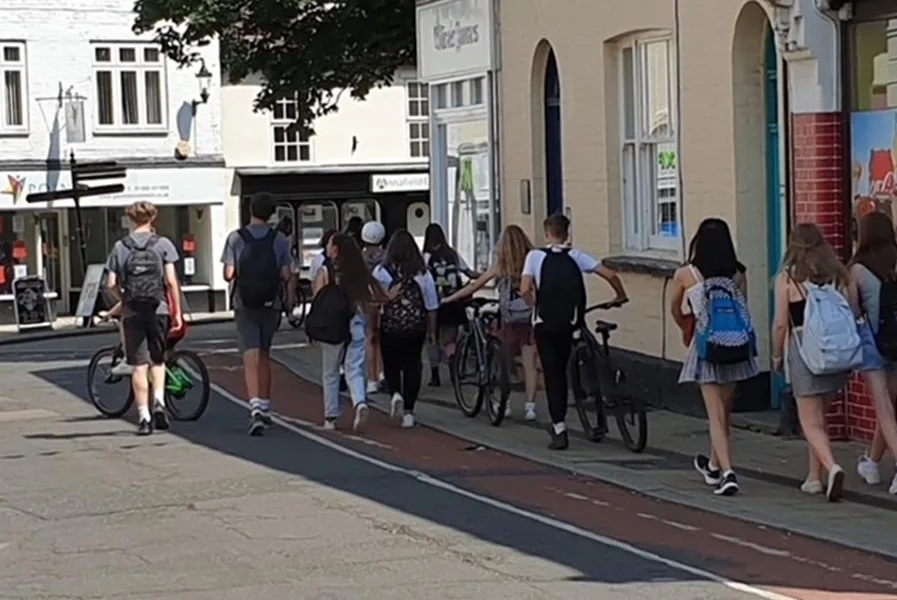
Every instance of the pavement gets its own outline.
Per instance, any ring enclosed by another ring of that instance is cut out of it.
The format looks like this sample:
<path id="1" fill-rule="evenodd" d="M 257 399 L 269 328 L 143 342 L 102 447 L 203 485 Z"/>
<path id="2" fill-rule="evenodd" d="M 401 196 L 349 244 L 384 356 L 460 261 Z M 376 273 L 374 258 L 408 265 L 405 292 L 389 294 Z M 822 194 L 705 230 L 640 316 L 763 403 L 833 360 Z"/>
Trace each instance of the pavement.
<path id="1" fill-rule="evenodd" d="M 580 456 L 584 470 L 599 462 L 602 477 L 577 475 L 537 458 L 522 458 L 525 435 L 532 435 L 533 448 L 544 447 L 544 433 L 514 424 L 490 429 L 507 449 L 423 427 L 403 431 L 377 412 L 364 433 L 320 431 L 313 423 L 321 411 L 320 389 L 278 365 L 273 398 L 280 422 L 262 439 L 245 436 L 246 411 L 239 403 L 242 381 L 231 329 L 223 324 L 195 329 L 188 342 L 208 363 L 216 390 L 208 411 L 197 423 L 175 423 L 171 432 L 135 438 L 133 422 L 101 419 L 85 400 L 85 365 L 91 353 L 114 336 L 73 338 L 62 347 L 50 340 L 0 348 L 0 375 L 6 383 L 0 399 L 0 598 L 60 598 L 222 600 L 257 595 L 275 599 L 343 600 L 395 598 L 635 599 L 661 597 L 672 600 L 823 599 L 875 600 L 897 597 L 897 548 L 882 539 L 893 533 L 897 518 L 892 511 L 850 502 L 834 505 L 798 496 L 783 486 L 745 478 L 743 497 L 716 500 L 675 464 L 654 471 L 656 478 L 676 471 L 677 502 L 657 500 L 665 478 L 645 494 L 600 481 L 619 469 L 640 470 L 613 445 L 590 446 L 580 439 L 568 457 Z M 815 519 L 839 522 L 847 542 L 866 534 L 869 548 L 861 551 L 805 535 L 750 525 L 738 514 L 777 509 L 796 519 L 786 500 L 794 496 Z M 297 333 L 283 332 L 277 354 L 312 360 Z M 425 400 L 418 415 L 423 422 L 435 421 L 441 405 Z M 691 489 L 729 508 L 708 509 L 689 500 Z M 782 496 L 769 499 L 763 486 L 776 486 Z M 454 421 L 473 426 L 477 421 L 464 419 L 454 410 Z M 881 534 L 863 529 L 874 518 Z"/>

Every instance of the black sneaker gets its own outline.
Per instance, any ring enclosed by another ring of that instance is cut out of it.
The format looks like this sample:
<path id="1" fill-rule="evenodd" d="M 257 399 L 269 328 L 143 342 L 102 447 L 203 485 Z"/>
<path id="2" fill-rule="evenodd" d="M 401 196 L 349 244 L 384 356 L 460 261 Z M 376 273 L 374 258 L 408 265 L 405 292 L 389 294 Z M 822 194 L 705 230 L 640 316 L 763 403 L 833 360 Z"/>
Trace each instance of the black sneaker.
<path id="1" fill-rule="evenodd" d="M 733 496 L 739 492 L 739 488 L 736 476 L 734 472 L 730 471 L 723 475 L 716 488 L 713 494 L 724 496 Z"/>
<path id="2" fill-rule="evenodd" d="M 553 427 L 550 429 L 551 441 L 548 448 L 552 450 L 566 450 L 569 446 L 568 432 L 566 430 L 556 434 Z"/>
<path id="3" fill-rule="evenodd" d="M 701 454 L 695 456 L 693 463 L 695 470 L 699 472 L 703 477 L 706 484 L 712 486 L 718 486 L 723 476 L 720 469 L 710 469 L 710 461 L 708 457 Z"/>
<path id="4" fill-rule="evenodd" d="M 439 370 L 438 368 L 431 368 L 431 377 L 428 385 L 431 387 L 441 387 L 441 380 Z"/>
<path id="5" fill-rule="evenodd" d="M 149 435 L 153 433 L 153 423 L 149 420 L 141 420 L 138 426 L 137 434 L 141 436 L 145 436 Z"/>
<path id="6" fill-rule="evenodd" d="M 169 420 L 166 412 L 164 408 L 156 408 L 153 413 L 153 425 L 154 429 L 161 430 L 168 430 L 170 426 Z"/>
<path id="7" fill-rule="evenodd" d="M 267 427 L 267 425 L 261 411 L 253 411 L 253 412 L 250 418 L 249 427 L 249 436 L 260 436 L 264 435 L 264 432 Z"/>

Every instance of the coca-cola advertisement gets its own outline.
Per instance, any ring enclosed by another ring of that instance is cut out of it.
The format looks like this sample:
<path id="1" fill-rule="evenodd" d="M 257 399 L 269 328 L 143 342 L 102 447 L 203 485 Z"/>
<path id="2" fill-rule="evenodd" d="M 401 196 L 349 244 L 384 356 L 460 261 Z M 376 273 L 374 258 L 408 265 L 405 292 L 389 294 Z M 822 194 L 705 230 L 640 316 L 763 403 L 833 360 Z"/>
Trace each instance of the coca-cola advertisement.
<path id="1" fill-rule="evenodd" d="M 854 219 L 876 210 L 885 212 L 897 223 L 897 109 L 855 112 L 851 116 L 852 195 Z"/>

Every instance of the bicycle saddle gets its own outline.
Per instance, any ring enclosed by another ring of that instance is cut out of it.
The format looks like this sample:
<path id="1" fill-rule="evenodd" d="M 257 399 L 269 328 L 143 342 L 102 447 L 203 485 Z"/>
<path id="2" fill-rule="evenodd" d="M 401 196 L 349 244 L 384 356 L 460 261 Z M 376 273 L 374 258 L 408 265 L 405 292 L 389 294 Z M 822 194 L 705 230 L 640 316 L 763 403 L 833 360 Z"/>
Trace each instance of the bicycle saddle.
<path id="1" fill-rule="evenodd" d="M 615 323 L 607 322 L 602 320 L 598 320 L 595 324 L 595 331 L 599 333 L 609 333 L 616 330 L 619 326 Z"/>

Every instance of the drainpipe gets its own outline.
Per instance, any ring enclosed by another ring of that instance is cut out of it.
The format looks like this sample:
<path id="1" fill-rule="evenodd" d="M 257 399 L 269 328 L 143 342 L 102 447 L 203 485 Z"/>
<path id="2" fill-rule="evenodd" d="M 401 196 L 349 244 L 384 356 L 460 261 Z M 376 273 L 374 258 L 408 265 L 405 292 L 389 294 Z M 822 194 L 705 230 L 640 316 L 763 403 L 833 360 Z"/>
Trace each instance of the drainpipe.
<path id="1" fill-rule="evenodd" d="M 675 85 L 676 89 L 676 107 L 675 114 L 677 126 L 676 130 L 677 179 L 679 199 L 680 239 L 683 259 L 687 259 L 687 247 L 685 233 L 685 202 L 682 151 L 682 124 L 681 93 L 682 89 L 680 72 L 681 58 L 680 30 L 681 20 L 681 0 L 674 0 L 674 29 L 673 34 L 676 69 Z"/>

